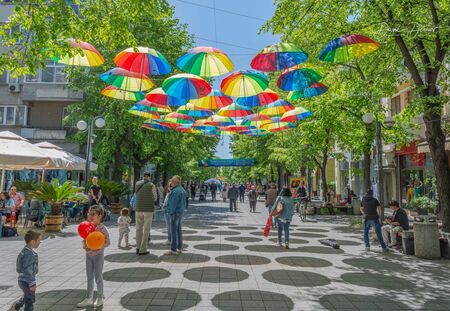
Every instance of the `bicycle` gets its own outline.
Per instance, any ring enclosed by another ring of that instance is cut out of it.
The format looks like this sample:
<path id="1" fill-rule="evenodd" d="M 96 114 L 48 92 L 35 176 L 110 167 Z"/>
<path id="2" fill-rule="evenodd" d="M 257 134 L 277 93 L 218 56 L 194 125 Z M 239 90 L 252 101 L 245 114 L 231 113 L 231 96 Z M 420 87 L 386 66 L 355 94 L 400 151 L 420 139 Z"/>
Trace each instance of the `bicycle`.
<path id="1" fill-rule="evenodd" d="M 307 206 L 308 198 L 296 198 L 294 199 L 296 211 L 298 213 L 301 220 L 301 221 L 306 222 L 306 218 Z"/>

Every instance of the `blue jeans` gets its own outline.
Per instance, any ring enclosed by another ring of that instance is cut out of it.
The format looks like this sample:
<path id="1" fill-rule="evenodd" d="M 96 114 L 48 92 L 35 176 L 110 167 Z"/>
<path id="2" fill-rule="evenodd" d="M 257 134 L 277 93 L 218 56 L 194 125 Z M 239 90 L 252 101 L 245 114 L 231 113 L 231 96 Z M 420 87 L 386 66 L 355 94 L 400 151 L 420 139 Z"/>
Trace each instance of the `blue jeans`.
<path id="1" fill-rule="evenodd" d="M 379 219 L 374 219 L 376 220 L 365 220 L 364 223 L 364 239 L 365 245 L 366 247 L 370 247 L 369 238 L 369 230 L 371 226 L 374 226 L 376 234 L 382 248 L 386 248 L 386 246 L 383 239 L 381 229 L 381 224 Z"/>
<path id="2" fill-rule="evenodd" d="M 278 231 L 278 242 L 282 242 L 282 234 L 284 229 L 285 235 L 285 242 L 289 242 L 289 230 L 290 222 L 283 222 L 278 218 L 277 217 Z"/>
<path id="3" fill-rule="evenodd" d="M 182 214 L 174 214 L 170 215 L 170 220 L 171 242 L 171 250 L 174 251 L 181 250 L 183 245 L 182 238 Z"/>
<path id="4" fill-rule="evenodd" d="M 171 224 L 170 226 L 171 221 L 171 217 L 168 213 L 164 212 L 164 217 L 167 228 L 167 233 L 168 231 L 167 236 L 168 236 L 167 239 L 168 241 L 172 241 L 171 234 Z"/>

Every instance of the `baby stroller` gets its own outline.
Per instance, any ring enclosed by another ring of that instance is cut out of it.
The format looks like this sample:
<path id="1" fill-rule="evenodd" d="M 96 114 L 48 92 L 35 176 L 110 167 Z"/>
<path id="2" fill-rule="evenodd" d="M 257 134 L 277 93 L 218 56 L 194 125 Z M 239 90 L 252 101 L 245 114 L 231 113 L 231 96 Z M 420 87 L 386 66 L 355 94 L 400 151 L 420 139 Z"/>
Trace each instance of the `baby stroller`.
<path id="1" fill-rule="evenodd" d="M 199 196 L 199 201 L 205 201 L 206 199 L 206 192 L 203 188 L 202 190 L 201 188 Z"/>

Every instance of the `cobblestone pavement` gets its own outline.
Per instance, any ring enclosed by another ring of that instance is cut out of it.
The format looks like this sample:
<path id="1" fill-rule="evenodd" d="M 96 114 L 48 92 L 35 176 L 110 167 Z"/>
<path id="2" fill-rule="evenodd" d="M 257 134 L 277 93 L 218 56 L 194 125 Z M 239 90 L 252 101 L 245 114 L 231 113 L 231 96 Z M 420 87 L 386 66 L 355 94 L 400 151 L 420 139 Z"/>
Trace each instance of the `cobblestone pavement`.
<path id="1" fill-rule="evenodd" d="M 121 249 L 117 248 L 118 230 L 112 221 L 108 225 L 112 243 L 105 251 L 104 279 L 105 283 L 105 304 L 102 310 L 178 310 L 222 310 L 226 311 L 259 310 L 450 310 L 450 260 L 432 261 L 419 260 L 411 256 L 405 256 L 396 251 L 383 255 L 375 244 L 370 252 L 365 252 L 362 242 L 362 232 L 348 229 L 349 216 L 310 216 L 307 223 L 301 223 L 298 217 L 294 217 L 291 230 L 290 251 L 278 246 L 275 232 L 265 239 L 262 234 L 267 215 L 262 202 L 258 202 L 257 213 L 250 213 L 247 204 L 239 204 L 237 213 L 230 213 L 226 202 L 196 202 L 187 211 L 183 226 L 186 251 L 180 256 L 164 256 L 168 247 L 163 245 L 166 230 L 162 213 L 158 213 L 151 232 L 150 256 L 136 256 L 133 249 Z M 81 247 L 81 241 L 76 232 L 76 224 L 65 229 L 62 234 L 46 235 L 38 251 L 40 259 L 36 310 L 76 310 L 76 303 L 84 298 L 86 285 L 84 252 Z M 7 310 L 12 302 L 20 296 L 15 268 L 16 256 L 23 246 L 22 237 L 0 240 L 0 310 Z M 324 237 L 340 240 L 341 249 L 337 250 L 321 245 L 318 240 Z M 130 238 L 134 243 L 134 227 Z"/>

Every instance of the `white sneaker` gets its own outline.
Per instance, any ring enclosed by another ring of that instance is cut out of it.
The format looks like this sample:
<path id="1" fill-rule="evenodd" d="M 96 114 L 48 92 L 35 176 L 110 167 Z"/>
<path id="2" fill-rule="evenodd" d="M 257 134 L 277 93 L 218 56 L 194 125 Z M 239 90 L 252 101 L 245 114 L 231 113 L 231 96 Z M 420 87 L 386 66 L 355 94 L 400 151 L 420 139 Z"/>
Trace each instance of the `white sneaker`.
<path id="1" fill-rule="evenodd" d="M 104 298 L 101 297 L 97 298 L 97 299 L 94 304 L 94 307 L 97 308 L 103 305 L 103 299 Z"/>
<path id="2" fill-rule="evenodd" d="M 93 306 L 94 304 L 94 302 L 92 298 L 87 298 L 85 299 L 81 302 L 77 304 L 77 307 L 82 308 L 90 306 Z"/>

